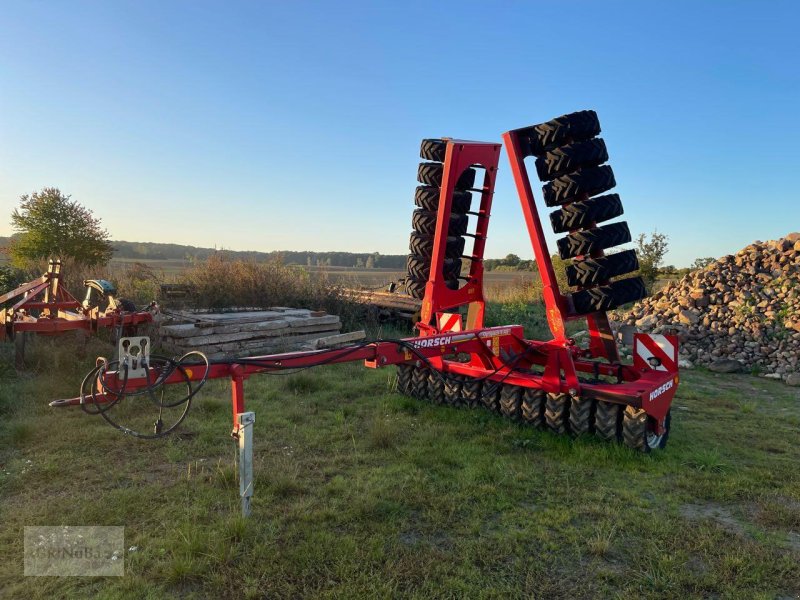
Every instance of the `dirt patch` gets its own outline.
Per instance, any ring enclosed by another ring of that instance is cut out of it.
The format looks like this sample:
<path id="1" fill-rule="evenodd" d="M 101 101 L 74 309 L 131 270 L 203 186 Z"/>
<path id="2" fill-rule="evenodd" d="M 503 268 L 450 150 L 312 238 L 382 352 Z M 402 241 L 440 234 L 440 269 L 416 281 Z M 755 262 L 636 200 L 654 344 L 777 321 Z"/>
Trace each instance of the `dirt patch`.
<path id="1" fill-rule="evenodd" d="M 790 532 L 787 535 L 787 544 L 792 550 L 796 552 L 800 552 L 800 533 Z"/>
<path id="2" fill-rule="evenodd" d="M 712 521 L 729 533 L 745 538 L 751 538 L 742 525 L 733 515 L 730 509 L 718 504 L 710 503 L 708 504 L 686 504 L 682 506 L 679 511 L 680 515 L 688 520 L 697 521 Z"/>

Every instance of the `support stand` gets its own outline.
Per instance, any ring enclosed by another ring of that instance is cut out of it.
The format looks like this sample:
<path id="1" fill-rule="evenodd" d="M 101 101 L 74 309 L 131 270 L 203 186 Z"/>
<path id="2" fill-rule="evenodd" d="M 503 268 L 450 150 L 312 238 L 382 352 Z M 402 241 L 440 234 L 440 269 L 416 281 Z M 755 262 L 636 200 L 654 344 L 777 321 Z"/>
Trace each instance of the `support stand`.
<path id="1" fill-rule="evenodd" d="M 249 517 L 251 510 L 251 498 L 253 494 L 253 427 L 255 420 L 255 416 L 254 412 L 237 413 L 239 462 L 239 477 L 241 504 L 243 517 Z"/>

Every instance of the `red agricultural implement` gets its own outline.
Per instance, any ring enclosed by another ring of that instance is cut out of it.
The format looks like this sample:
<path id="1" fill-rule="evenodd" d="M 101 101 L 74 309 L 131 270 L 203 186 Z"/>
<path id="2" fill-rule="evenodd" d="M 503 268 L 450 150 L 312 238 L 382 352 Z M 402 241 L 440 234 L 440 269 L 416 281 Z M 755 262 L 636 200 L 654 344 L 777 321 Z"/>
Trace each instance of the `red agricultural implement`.
<path id="1" fill-rule="evenodd" d="M 42 276 L 0 296 L 0 341 L 7 339 L 25 339 L 18 335 L 30 332 L 42 335 L 54 335 L 68 331 L 80 330 L 94 332 L 101 328 L 116 328 L 128 335 L 134 333 L 137 325 L 153 321 L 152 305 L 148 311 L 138 311 L 130 300 L 116 298 L 116 288 L 106 280 L 85 280 L 86 295 L 80 302 L 61 285 L 61 260 L 50 260 L 48 270 Z"/>
<path id="2" fill-rule="evenodd" d="M 423 140 L 417 187 L 405 291 L 423 302 L 417 337 L 363 342 L 347 348 L 243 358 L 232 361 L 196 361 L 189 355 L 175 359 L 147 355 L 146 338 L 126 340 L 118 361 L 101 360 L 84 381 L 80 397 L 52 402 L 53 406 L 80 405 L 88 412 L 96 413 L 127 433 L 146 438 L 162 436 L 174 430 L 187 413 L 192 398 L 207 379 L 228 377 L 232 383 L 233 433 L 244 450 L 249 445 L 253 413 L 245 413 L 244 382 L 250 375 L 360 360 L 373 369 L 396 364 L 398 392 L 436 403 L 472 407 L 483 406 L 532 425 L 575 436 L 594 435 L 646 452 L 665 446 L 669 432 L 669 408 L 678 383 L 676 336 L 635 334 L 633 364 L 622 364 L 606 311 L 644 297 L 647 293 L 640 277 L 622 277 L 639 270 L 635 252 L 630 250 L 604 255 L 604 250 L 632 240 L 626 222 L 597 225 L 623 214 L 617 194 L 600 195 L 615 185 L 607 154 L 595 112 L 585 111 L 502 134 L 542 282 L 547 321 L 553 338 L 545 341 L 526 339 L 522 326 L 484 327 L 483 261 L 501 144 L 447 139 Z M 567 234 L 557 241 L 559 256 L 570 261 L 565 274 L 571 290 L 559 288 L 524 159 L 534 156 L 546 206 L 556 208 L 549 216 L 555 232 Z M 119 406 L 148 394 L 159 413 L 152 434 L 121 426 L 113 414 Z M 587 346 L 582 346 L 567 334 L 566 322 L 585 319 L 589 335 Z M 155 396 L 168 384 L 180 384 L 187 392 L 167 401 Z M 248 500 L 247 452 L 243 452 L 242 496 Z M 165 409 L 178 408 L 179 416 L 169 427 L 161 421 Z"/>

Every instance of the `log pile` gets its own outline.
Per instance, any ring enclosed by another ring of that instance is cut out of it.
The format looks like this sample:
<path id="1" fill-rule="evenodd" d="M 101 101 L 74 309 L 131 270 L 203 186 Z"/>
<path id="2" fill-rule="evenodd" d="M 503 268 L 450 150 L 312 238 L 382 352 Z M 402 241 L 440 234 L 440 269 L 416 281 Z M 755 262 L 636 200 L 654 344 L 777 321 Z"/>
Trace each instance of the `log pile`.
<path id="1" fill-rule="evenodd" d="M 377 291 L 350 289 L 345 291 L 346 296 L 359 303 L 372 307 L 375 311 L 378 322 L 384 322 L 394 320 L 403 320 L 410 321 L 415 324 L 419 319 L 419 314 L 421 307 L 421 301 L 405 294 Z"/>
<path id="2" fill-rule="evenodd" d="M 278 353 L 287 351 L 332 348 L 343 346 L 365 338 L 365 331 L 341 333 L 341 322 L 338 316 L 319 311 L 281 307 L 272 307 L 267 310 L 220 313 L 173 312 L 159 327 L 161 343 L 165 350 L 179 355 L 194 349 L 203 352 L 212 360 Z"/>

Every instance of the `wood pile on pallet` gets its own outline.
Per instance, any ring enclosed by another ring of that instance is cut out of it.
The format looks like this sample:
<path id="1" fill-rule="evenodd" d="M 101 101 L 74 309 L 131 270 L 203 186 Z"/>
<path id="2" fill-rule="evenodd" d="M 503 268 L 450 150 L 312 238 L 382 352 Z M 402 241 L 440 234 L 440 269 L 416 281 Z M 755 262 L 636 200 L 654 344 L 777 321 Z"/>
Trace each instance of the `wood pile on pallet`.
<path id="1" fill-rule="evenodd" d="M 378 322 L 394 320 L 406 320 L 414 323 L 418 322 L 421 308 L 421 301 L 405 294 L 366 290 L 349 289 L 344 291 L 348 297 L 359 303 L 373 307 L 377 313 Z"/>
<path id="2" fill-rule="evenodd" d="M 272 307 L 267 310 L 219 313 L 203 313 L 183 311 L 171 312 L 168 319 L 162 322 L 159 328 L 160 341 L 165 350 L 179 355 L 195 349 L 204 353 L 212 360 L 269 354 L 298 350 L 310 350 L 341 347 L 365 338 L 365 331 L 341 333 L 341 322 L 338 316 L 319 311 L 281 307 Z"/>

